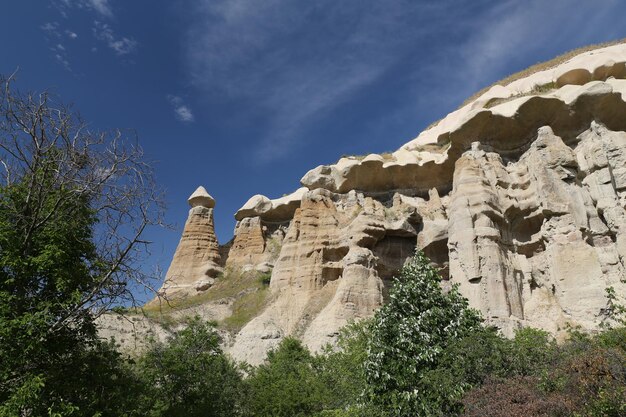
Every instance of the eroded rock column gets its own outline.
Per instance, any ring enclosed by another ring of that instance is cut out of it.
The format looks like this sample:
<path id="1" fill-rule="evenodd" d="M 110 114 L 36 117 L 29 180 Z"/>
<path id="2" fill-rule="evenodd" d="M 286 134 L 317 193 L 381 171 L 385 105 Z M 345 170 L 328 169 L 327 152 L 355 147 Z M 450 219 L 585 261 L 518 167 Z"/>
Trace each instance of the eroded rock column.
<path id="1" fill-rule="evenodd" d="M 506 321 L 512 316 L 522 319 L 523 314 L 521 295 L 521 283 L 518 275 L 513 273 L 510 255 L 503 245 L 502 229 L 505 222 L 501 207 L 502 202 L 498 193 L 498 183 L 508 176 L 498 154 L 485 152 L 479 149 L 478 144 L 474 144 L 473 149 L 467 152 L 457 161 L 454 177 L 454 184 L 449 209 L 449 231 L 450 273 L 453 282 L 459 283 L 462 292 L 469 300 L 471 306 L 480 309 L 488 320 L 496 323 Z"/>
<path id="2" fill-rule="evenodd" d="M 201 185 L 188 199 L 191 208 L 183 232 L 182 236 L 167 273 L 165 281 L 160 291 L 161 295 L 170 296 L 174 295 L 178 296 L 191 295 L 207 289 L 213 284 L 215 279 L 221 272 L 219 246 L 214 229 L 213 209 L 215 205 L 215 201 Z"/>

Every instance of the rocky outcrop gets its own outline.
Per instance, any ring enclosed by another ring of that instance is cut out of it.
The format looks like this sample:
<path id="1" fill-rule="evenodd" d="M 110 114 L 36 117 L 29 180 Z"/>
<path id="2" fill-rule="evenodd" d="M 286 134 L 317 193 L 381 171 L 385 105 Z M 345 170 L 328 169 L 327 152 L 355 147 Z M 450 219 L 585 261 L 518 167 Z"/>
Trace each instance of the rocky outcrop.
<path id="1" fill-rule="evenodd" d="M 378 196 L 382 201 L 353 191 L 346 194 L 337 194 L 322 188 L 304 194 L 284 237 L 280 254 L 274 265 L 270 285 L 275 301 L 261 314 L 245 326 L 237 336 L 231 352 L 237 358 L 255 363 L 285 335 L 298 335 L 312 348 L 317 349 L 334 340 L 340 328 L 350 320 L 368 317 L 383 303 L 384 283 L 414 251 L 417 233 L 412 223 L 417 207 L 404 204 L 400 198 L 395 199 L 398 205 L 405 205 L 404 211 L 398 207 L 392 212 L 385 204 L 393 204 L 393 195 Z M 385 261 L 380 261 L 374 253 L 385 254 Z"/>
<path id="2" fill-rule="evenodd" d="M 521 326 L 541 327 L 557 335 L 572 325 L 595 331 L 606 318 L 606 287 L 613 286 L 620 301 L 626 299 L 626 44 L 585 52 L 555 67 L 529 75 L 506 86 L 496 86 L 434 125 L 392 154 L 342 158 L 335 164 L 318 166 L 304 175 L 301 189 L 274 201 L 262 195 L 253 196 L 235 215 L 237 223 L 225 264 L 227 270 L 256 270 L 271 275 L 269 300 L 265 308 L 236 334 L 229 349 L 235 358 L 256 363 L 286 335 L 296 335 L 314 350 L 334 340 L 339 329 L 349 321 L 370 316 L 382 303 L 394 276 L 417 247 L 425 251 L 442 272 L 444 287 L 457 284 L 472 306 L 481 310 L 485 318 L 508 335 Z M 197 285 L 219 269 L 219 255 L 213 232 L 211 205 L 193 207 L 163 290 L 168 294 L 183 288 L 202 289 Z"/>
<path id="3" fill-rule="evenodd" d="M 268 222 L 282 222 L 291 220 L 294 216 L 295 210 L 299 207 L 303 195 L 308 191 L 308 187 L 302 187 L 294 192 L 277 199 L 271 200 L 265 196 L 261 195 L 256 195 L 252 197 L 245 203 L 243 207 L 239 209 L 235 215 L 235 220 L 240 221 L 246 218 L 259 217 Z"/>
<path id="4" fill-rule="evenodd" d="M 172 335 L 170 331 L 156 322 L 142 315 L 128 315 L 113 313 L 108 313 L 98 317 L 95 322 L 97 326 L 99 337 L 105 339 L 112 339 L 121 351 L 134 356 L 148 348 L 149 342 L 151 338 L 157 341 L 164 342 Z"/>
<path id="5" fill-rule="evenodd" d="M 300 207 L 302 198 L 309 189 L 302 187 L 291 194 L 272 200 L 262 195 L 256 195 L 250 198 L 235 215 L 237 222 L 231 248 L 228 255 L 227 267 L 246 270 L 255 269 L 261 272 L 269 272 L 278 258 L 287 229 L 296 211 Z"/>
<path id="6" fill-rule="evenodd" d="M 219 246 L 214 229 L 213 209 L 215 205 L 214 200 L 201 185 L 187 200 L 191 206 L 188 218 L 185 224 L 182 236 L 166 275 L 164 283 L 159 292 L 163 296 L 173 297 L 188 296 L 207 289 L 214 283 L 216 277 L 221 273 Z"/>
<path id="7" fill-rule="evenodd" d="M 449 230 L 450 272 L 453 282 L 458 282 L 473 306 L 480 308 L 485 316 L 508 332 L 522 323 L 556 332 L 574 324 L 590 329 L 597 328 L 603 319 L 602 312 L 606 304 L 605 287 L 618 285 L 625 276 L 624 255 L 615 241 L 620 238 L 624 220 L 624 208 L 615 209 L 614 221 L 609 227 L 598 204 L 598 192 L 587 184 L 598 184 L 598 177 L 578 164 L 588 158 L 591 143 L 595 141 L 595 154 L 604 162 L 602 148 L 615 149 L 615 143 L 621 143 L 623 154 L 626 133 L 610 131 L 594 122 L 589 129 L 576 138 L 577 146 L 569 147 L 548 126 L 540 128 L 531 146 L 518 160 L 505 165 L 499 154 L 480 150 L 478 146 L 464 154 L 456 163 L 453 189 L 451 193 Z M 618 190 L 609 185 L 607 203 L 614 209 L 619 203 Z M 613 182 L 605 164 L 605 184 Z"/>

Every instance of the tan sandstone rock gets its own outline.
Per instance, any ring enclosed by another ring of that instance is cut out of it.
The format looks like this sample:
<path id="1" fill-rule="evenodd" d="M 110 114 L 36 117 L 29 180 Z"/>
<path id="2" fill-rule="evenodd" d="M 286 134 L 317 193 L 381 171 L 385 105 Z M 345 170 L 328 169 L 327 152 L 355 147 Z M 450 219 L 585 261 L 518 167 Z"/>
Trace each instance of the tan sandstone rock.
<path id="1" fill-rule="evenodd" d="M 189 203 L 192 207 L 189 212 L 188 218 L 185 224 L 182 236 L 166 275 L 165 281 L 159 292 L 162 296 L 170 297 L 194 294 L 207 289 L 213 284 L 215 279 L 221 272 L 219 248 L 214 229 L 213 210 L 215 203 L 214 199 L 209 195 L 203 187 L 199 187 L 189 198 Z"/>
<path id="2" fill-rule="evenodd" d="M 340 328 L 351 320 L 371 316 L 382 303 L 395 274 L 418 246 L 441 270 L 445 288 L 456 282 L 473 307 L 479 308 L 487 320 L 510 335 L 521 326 L 536 326 L 558 335 L 571 325 L 594 331 L 606 320 L 606 287 L 613 286 L 620 302 L 626 302 L 626 44 L 585 52 L 555 67 L 529 75 L 506 86 L 494 86 L 476 99 L 452 113 L 389 156 L 343 157 L 335 164 L 317 166 L 301 178 L 302 189 L 275 200 L 257 194 L 236 213 L 237 224 L 233 241 L 223 248 L 226 268 L 271 273 L 269 302 L 235 336 L 227 348 L 236 359 L 257 363 L 288 334 L 300 337 L 314 350 L 334 341 Z M 193 206 L 163 289 L 169 294 L 187 294 L 219 270 L 220 258 L 213 230 L 212 203 L 201 190 L 193 195 Z"/>
<path id="3" fill-rule="evenodd" d="M 411 254 L 413 246 L 421 247 L 442 270 L 442 275 L 461 285 L 461 291 L 489 320 L 510 335 L 518 326 L 533 325 L 557 334 L 572 324 L 595 330 L 603 319 L 606 286 L 615 286 L 620 297 L 625 297 L 624 237 L 626 101 L 626 46 L 619 45 L 580 55 L 550 70 L 536 73 L 505 87 L 497 86 L 450 115 L 387 158 L 372 154 L 362 159 L 346 157 L 333 165 L 322 165 L 306 173 L 300 183 L 316 192 L 308 192 L 289 224 L 283 247 L 271 278 L 276 301 L 238 334 L 233 351 L 236 357 L 257 358 L 271 344 L 287 334 L 301 335 L 309 346 L 319 349 L 347 319 L 362 317 L 382 299 L 385 284 Z M 275 338 L 266 346 L 254 346 L 255 337 L 270 327 Z M 556 87 L 547 93 L 533 94 L 534 87 L 553 83 Z M 489 105 L 496 98 L 500 104 Z"/>

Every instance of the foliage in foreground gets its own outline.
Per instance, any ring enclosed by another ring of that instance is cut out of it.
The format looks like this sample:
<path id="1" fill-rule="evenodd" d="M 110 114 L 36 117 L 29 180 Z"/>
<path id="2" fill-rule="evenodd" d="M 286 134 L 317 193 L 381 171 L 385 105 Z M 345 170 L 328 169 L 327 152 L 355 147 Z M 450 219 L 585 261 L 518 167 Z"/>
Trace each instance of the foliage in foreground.
<path id="1" fill-rule="evenodd" d="M 144 244 L 140 237 L 147 226 L 158 223 L 161 210 L 149 166 L 142 161 L 141 149 L 128 142 L 120 132 L 96 132 L 89 129 L 76 113 L 46 93 L 21 94 L 12 89 L 12 80 L 0 78 L 0 416 L 105 416 L 122 415 L 122 410 L 132 409 L 134 377 L 126 361 L 111 345 L 98 340 L 94 319 L 113 304 L 132 297 L 131 284 L 145 279 L 138 265 Z"/>
<path id="2" fill-rule="evenodd" d="M 421 252 L 401 271 L 387 304 L 371 319 L 351 324 L 341 331 L 338 346 L 314 355 L 296 339 L 286 338 L 268 356 L 266 361 L 257 368 L 236 366 L 221 349 L 219 335 L 212 325 L 195 318 L 165 342 L 152 341 L 147 352 L 135 361 L 118 354 L 112 345 L 98 340 L 89 309 L 73 317 L 71 326 L 54 327 L 54 322 L 76 307 L 84 292 L 94 288 L 100 262 L 91 240 L 95 219 L 87 201 L 72 194 L 63 195 L 64 206 L 70 211 L 34 234 L 28 252 L 20 244 L 23 233 L 13 207 L 19 207 L 27 192 L 23 182 L 3 187 L 0 203 L 0 260 L 2 264 L 0 271 L 0 341 L 13 340 L 0 346 L 0 416 L 81 416 L 174 417 L 178 416 L 251 417 L 311 416 L 320 417 L 481 416 L 575 415 L 613 417 L 626 414 L 626 327 L 614 328 L 594 337 L 574 332 L 569 342 L 559 346 L 544 331 L 521 329 L 511 341 L 500 336 L 496 329 L 481 326 L 479 314 L 467 308 L 467 303 L 454 288 L 446 293 L 442 291 L 437 274 Z M 52 198 L 65 191 L 53 189 L 47 193 Z"/>
<path id="3" fill-rule="evenodd" d="M 311 415 L 322 408 L 329 387 L 324 386 L 316 371 L 313 355 L 298 340 L 291 338 L 285 338 L 277 348 L 269 352 L 266 361 L 257 368 L 253 370 L 248 380 L 251 395 L 249 399 L 248 410 L 251 415 L 262 417 L 299 417 Z"/>
<path id="4" fill-rule="evenodd" d="M 448 387 L 447 381 L 435 378 L 429 373 L 439 367 L 442 354 L 452 343 L 480 329 L 481 318 L 478 312 L 468 308 L 467 301 L 454 286 L 447 294 L 441 289 L 439 273 L 422 252 L 418 252 L 402 269 L 391 292 L 388 302 L 375 315 L 368 344 L 368 355 L 365 363 L 367 386 L 370 400 L 384 409 L 393 410 L 394 415 L 430 415 L 441 409 L 447 408 L 447 396 L 454 396 L 462 387 Z"/>
<path id="5" fill-rule="evenodd" d="M 138 362 L 136 370 L 144 388 L 140 409 L 137 415 L 149 416 L 190 417 L 215 417 L 240 415 L 244 390 L 241 371 L 223 352 L 220 346 L 220 339 L 212 324 L 203 322 L 197 317 L 188 322 L 185 328 L 176 332 L 164 343 L 152 339 L 149 349 Z"/>
<path id="6" fill-rule="evenodd" d="M 560 346 L 539 343 L 532 345 L 537 354 L 542 356 L 525 372 L 504 372 L 499 375 L 492 373 L 479 385 L 467 392 L 462 401 L 464 406 L 464 416 L 501 416 L 505 412 L 512 417 L 521 416 L 576 416 L 617 417 L 626 415 L 626 328 L 622 327 L 609 330 L 595 337 L 574 333 L 569 341 Z M 545 352 L 550 352 L 550 360 L 542 361 Z M 514 340 L 512 346 L 517 347 Z"/>
<path id="7" fill-rule="evenodd" d="M 455 416 L 546 416 L 550 415 L 608 417 L 626 415 L 626 327 L 612 328 L 594 337 L 573 331 L 568 341 L 560 345 L 545 331 L 529 328 L 518 330 L 512 340 L 502 337 L 495 328 L 479 326 L 479 318 L 454 291 L 443 293 L 426 258 L 419 253 L 402 273 L 391 295 L 391 301 L 371 319 L 348 325 L 340 335 L 338 349 L 329 349 L 314 357 L 294 339 L 285 339 L 250 379 L 250 407 L 246 410 L 248 416 L 288 415 L 330 417 Z M 418 323 L 410 320 L 420 316 Z"/>
<path id="8" fill-rule="evenodd" d="M 412 407 L 423 407 L 426 411 L 406 412 L 393 405 L 383 405 L 364 394 L 369 392 L 363 361 L 367 354 L 367 340 L 371 323 L 361 322 L 351 326 L 351 331 L 343 335 L 354 337 L 342 340 L 344 350 L 326 352 L 314 357 L 294 339 L 285 339 L 261 368 L 262 378 L 253 375 L 249 381 L 247 416 L 289 415 L 323 417 L 371 417 L 410 416 L 564 416 L 614 417 L 626 415 L 626 328 L 615 328 L 596 336 L 574 333 L 568 342 L 558 345 L 546 332 L 529 328 L 520 330 L 513 339 L 505 339 L 492 328 L 481 328 L 449 344 L 440 354 L 437 366 L 431 367 L 422 374 L 420 385 L 427 388 Z"/>

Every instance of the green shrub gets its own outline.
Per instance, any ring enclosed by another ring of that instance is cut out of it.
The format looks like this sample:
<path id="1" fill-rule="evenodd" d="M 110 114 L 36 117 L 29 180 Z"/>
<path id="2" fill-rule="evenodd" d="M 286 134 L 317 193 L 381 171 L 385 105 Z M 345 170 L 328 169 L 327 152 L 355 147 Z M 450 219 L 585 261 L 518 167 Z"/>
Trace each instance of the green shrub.
<path id="1" fill-rule="evenodd" d="M 214 417 L 237 416 L 242 414 L 241 401 L 244 395 L 241 372 L 236 365 L 225 356 L 220 347 L 220 339 L 212 324 L 203 322 L 197 317 L 188 322 L 185 328 L 177 332 L 165 343 L 152 340 L 149 350 L 138 362 L 138 372 L 147 390 L 143 404 L 138 405 L 137 415 L 148 415 L 154 417 Z"/>
<path id="2" fill-rule="evenodd" d="M 247 383 L 250 390 L 250 394 L 247 404 L 250 415 L 258 417 L 288 417 L 309 416 L 322 410 L 324 400 L 330 387 L 323 386 L 314 368 L 314 359 L 310 352 L 296 339 L 288 337 L 284 339 L 276 349 L 270 351 L 265 362 L 256 368 L 251 370 Z"/>
<path id="3" fill-rule="evenodd" d="M 264 286 L 269 286 L 271 281 L 271 273 L 264 273 L 260 275 L 258 279 L 259 283 Z"/>
<path id="4" fill-rule="evenodd" d="M 506 409 L 506 414 L 512 416 L 569 416 L 614 417 L 626 415 L 626 351 L 624 347 L 625 328 L 617 328 L 593 337 L 576 331 L 572 331 L 570 340 L 558 347 L 546 333 L 532 329 L 523 329 L 510 343 L 509 356 L 498 378 L 489 377 L 483 385 L 476 387 L 465 394 L 463 401 L 465 407 L 464 416 L 500 416 Z"/>
<path id="5" fill-rule="evenodd" d="M 543 369 L 551 365 L 556 358 L 557 352 L 557 348 L 556 341 L 545 331 L 528 327 L 517 330 L 514 338 L 510 343 L 510 351 L 508 355 L 509 362 L 505 373 L 513 375 L 536 375 Z"/>
<path id="6" fill-rule="evenodd" d="M 371 320 L 361 320 L 360 322 L 350 323 L 341 330 L 338 339 L 337 347 L 326 347 L 322 354 L 316 357 L 315 364 L 321 384 L 333 388 L 327 392 L 323 406 L 328 416 L 335 412 L 339 415 L 353 415 L 357 409 L 363 411 L 362 398 L 366 388 L 366 381 L 364 363 L 367 357 L 367 346 L 370 335 Z"/>

